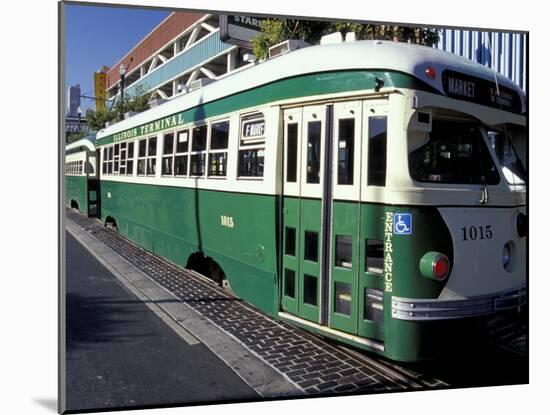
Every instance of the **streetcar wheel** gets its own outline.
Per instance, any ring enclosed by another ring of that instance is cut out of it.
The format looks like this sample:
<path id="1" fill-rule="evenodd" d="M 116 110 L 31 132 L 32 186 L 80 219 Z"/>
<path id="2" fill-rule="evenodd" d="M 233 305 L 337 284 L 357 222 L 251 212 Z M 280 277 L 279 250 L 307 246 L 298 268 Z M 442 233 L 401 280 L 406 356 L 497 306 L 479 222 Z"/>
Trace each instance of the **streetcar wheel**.
<path id="1" fill-rule="evenodd" d="M 105 222 L 105 226 L 114 230 L 118 232 L 118 229 L 117 224 L 115 219 L 109 216 L 109 217 L 106 218 Z"/>
<path id="2" fill-rule="evenodd" d="M 224 271 L 218 263 L 210 257 L 206 256 L 202 253 L 196 252 L 189 257 L 187 262 L 186 267 L 200 274 L 205 276 L 215 282 L 217 285 L 222 286 L 223 281 L 226 279 Z"/>

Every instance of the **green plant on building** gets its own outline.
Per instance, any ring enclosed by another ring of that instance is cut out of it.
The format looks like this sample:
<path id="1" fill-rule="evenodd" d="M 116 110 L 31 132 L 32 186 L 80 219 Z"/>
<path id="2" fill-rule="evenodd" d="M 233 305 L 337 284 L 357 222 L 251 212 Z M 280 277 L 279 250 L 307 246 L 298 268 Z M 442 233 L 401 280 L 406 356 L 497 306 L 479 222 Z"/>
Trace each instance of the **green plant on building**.
<path id="1" fill-rule="evenodd" d="M 86 121 L 91 131 L 98 131 L 103 128 L 107 122 L 117 122 L 124 119 L 124 114 L 128 112 L 134 112 L 139 113 L 145 111 L 150 108 L 149 101 L 151 93 L 145 93 L 141 87 L 138 87 L 133 95 L 125 96 L 123 101 L 117 96 L 110 108 L 103 110 L 98 110 L 88 109 L 86 113 Z"/>
<path id="2" fill-rule="evenodd" d="M 84 131 L 79 131 L 81 132 L 68 133 L 66 136 L 66 144 L 69 144 L 79 140 L 85 137 L 88 133 Z"/>
<path id="3" fill-rule="evenodd" d="M 260 60 L 266 57 L 269 47 L 289 39 L 299 39 L 314 44 L 319 42 L 322 36 L 336 32 L 344 33 L 349 32 L 355 32 L 357 40 L 389 40 L 431 46 L 438 42 L 440 36 L 436 30 L 427 28 L 392 25 L 379 25 L 344 22 L 331 22 L 309 21 L 286 19 L 267 19 L 261 22 L 261 33 L 252 38 L 253 52 Z"/>

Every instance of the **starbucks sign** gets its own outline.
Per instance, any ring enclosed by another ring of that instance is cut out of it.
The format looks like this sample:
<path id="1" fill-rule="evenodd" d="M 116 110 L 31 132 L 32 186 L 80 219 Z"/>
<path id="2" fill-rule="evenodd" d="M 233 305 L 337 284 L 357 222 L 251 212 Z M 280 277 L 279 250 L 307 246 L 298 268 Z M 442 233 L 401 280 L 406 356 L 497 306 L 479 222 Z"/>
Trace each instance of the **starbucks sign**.
<path id="1" fill-rule="evenodd" d="M 251 48 L 251 38 L 261 33 L 260 24 L 265 18 L 243 15 L 220 15 L 220 39 L 224 42 L 237 45 L 248 48 Z"/>

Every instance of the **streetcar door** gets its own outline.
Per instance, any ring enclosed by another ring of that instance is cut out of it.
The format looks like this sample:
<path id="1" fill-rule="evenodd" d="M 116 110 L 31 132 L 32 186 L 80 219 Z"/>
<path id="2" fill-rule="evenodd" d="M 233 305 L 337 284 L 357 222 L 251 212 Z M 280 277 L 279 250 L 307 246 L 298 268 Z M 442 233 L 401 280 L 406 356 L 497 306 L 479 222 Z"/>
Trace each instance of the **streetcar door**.
<path id="1" fill-rule="evenodd" d="M 99 205 L 98 182 L 97 178 L 98 173 L 97 171 L 99 163 L 98 162 L 94 152 L 86 152 L 86 158 L 84 167 L 84 171 L 86 175 L 86 186 L 87 196 L 88 216 L 91 217 L 99 217 Z"/>
<path id="2" fill-rule="evenodd" d="M 359 306 L 360 231 L 361 223 L 360 211 L 361 163 L 362 101 L 356 101 L 334 103 L 332 150 L 332 205 L 330 241 L 330 251 L 329 327 L 353 334 L 357 333 Z"/>
<path id="3" fill-rule="evenodd" d="M 386 185 L 388 146 L 388 99 L 372 99 L 363 101 L 362 155 L 360 196 L 361 200 L 361 212 L 359 250 L 358 311 L 358 318 L 357 335 L 381 341 L 384 341 L 384 300 L 387 295 L 384 291 L 384 273 L 388 265 L 384 261 L 384 250 L 387 227 L 387 223 L 381 223 L 385 217 L 384 205 L 368 202 L 383 194 Z"/>
<path id="4" fill-rule="evenodd" d="M 283 114 L 284 141 L 283 194 L 283 248 L 282 275 L 282 309 L 312 322 L 321 323 L 321 259 L 322 203 L 324 179 L 325 134 L 326 104 L 285 110 Z"/>
<path id="5" fill-rule="evenodd" d="M 364 202 L 372 195 L 382 193 L 385 185 L 387 112 L 387 100 L 383 99 L 368 100 L 339 103 L 334 104 L 332 151 L 332 200 L 330 252 L 329 327 L 363 337 L 383 341 L 383 304 L 384 292 L 383 262 L 384 230 L 382 221 L 384 210 L 382 205 Z"/>

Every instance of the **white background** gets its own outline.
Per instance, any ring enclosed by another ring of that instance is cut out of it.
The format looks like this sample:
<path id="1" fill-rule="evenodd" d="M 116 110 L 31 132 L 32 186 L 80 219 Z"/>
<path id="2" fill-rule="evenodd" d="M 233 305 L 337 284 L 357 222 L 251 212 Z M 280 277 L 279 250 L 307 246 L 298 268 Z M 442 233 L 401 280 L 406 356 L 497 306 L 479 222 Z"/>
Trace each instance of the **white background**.
<path id="1" fill-rule="evenodd" d="M 1 327 L 0 372 L 1 376 L 0 405 L 2 413 L 46 414 L 54 412 L 57 390 L 57 262 L 58 255 L 57 190 L 57 112 L 58 108 L 57 61 L 57 3 L 53 0 L 21 1 L 11 0 L 3 3 L 0 31 L 2 57 L 0 61 L 2 88 L 0 175 L 1 179 L 0 207 L 1 263 Z M 543 19 L 550 15 L 543 5 L 526 8 L 527 2 L 463 0 L 451 2 L 398 0 L 388 1 L 352 1 L 322 2 L 287 0 L 264 2 L 249 0 L 130 1 L 134 4 L 169 6 L 203 9 L 258 12 L 445 25 L 530 30 L 529 79 L 530 93 L 530 264 L 531 321 L 530 330 L 530 385 L 320 399 L 141 411 L 140 414 L 212 414 L 220 412 L 254 414 L 259 412 L 302 411 L 308 413 L 370 413 L 380 411 L 432 414 L 494 413 L 509 414 L 540 412 L 537 407 L 548 407 L 548 278 L 545 255 L 548 225 L 545 221 L 548 165 L 547 160 L 549 137 L 543 124 L 548 118 L 547 94 L 548 86 L 548 22 Z"/>

